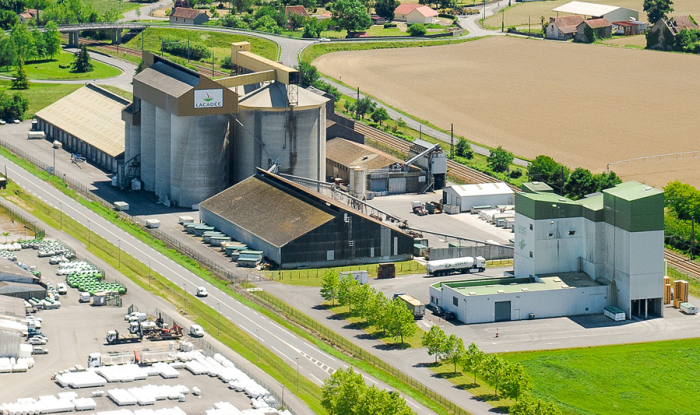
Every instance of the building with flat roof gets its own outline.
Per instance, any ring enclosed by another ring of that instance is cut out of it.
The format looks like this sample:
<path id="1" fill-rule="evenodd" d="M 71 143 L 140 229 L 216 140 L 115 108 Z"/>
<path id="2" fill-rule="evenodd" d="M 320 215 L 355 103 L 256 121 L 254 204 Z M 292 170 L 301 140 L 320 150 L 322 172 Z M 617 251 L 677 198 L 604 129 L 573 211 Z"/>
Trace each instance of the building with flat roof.
<path id="1" fill-rule="evenodd" d="M 91 83 L 87 83 L 84 87 L 79 89 L 36 113 L 36 118 L 38 122 L 38 129 L 45 132 L 47 138 L 53 141 L 59 141 L 66 150 L 79 154 L 92 163 L 109 171 L 116 172 L 118 164 L 123 161 L 125 149 L 124 138 L 125 123 L 121 118 L 122 109 L 132 102 L 122 97 Z"/>
<path id="2" fill-rule="evenodd" d="M 322 267 L 410 260 L 413 252 L 413 237 L 353 208 L 277 175 L 258 168 L 258 173 L 206 200 L 200 204 L 200 220 L 254 249 L 261 251 L 268 260 L 281 268 Z"/>
<path id="3" fill-rule="evenodd" d="M 475 207 L 486 207 L 493 208 L 499 205 L 513 205 L 514 191 L 505 183 L 501 181 L 496 183 L 486 183 L 459 185 L 453 185 L 443 189 L 443 204 L 450 205 L 459 207 L 459 212 L 471 211 Z"/>
<path id="4" fill-rule="evenodd" d="M 430 287 L 431 302 L 453 312 L 462 322 L 473 323 L 590 314 L 602 314 L 605 306 L 613 306 L 623 310 L 628 318 L 635 316 L 645 318 L 663 316 L 663 287 L 664 195 L 662 191 L 638 182 L 627 182 L 577 201 L 556 195 L 547 185 L 540 183 L 525 184 L 522 192 L 515 194 L 515 244 L 513 277 L 506 278 L 469 280 L 440 283 Z"/>

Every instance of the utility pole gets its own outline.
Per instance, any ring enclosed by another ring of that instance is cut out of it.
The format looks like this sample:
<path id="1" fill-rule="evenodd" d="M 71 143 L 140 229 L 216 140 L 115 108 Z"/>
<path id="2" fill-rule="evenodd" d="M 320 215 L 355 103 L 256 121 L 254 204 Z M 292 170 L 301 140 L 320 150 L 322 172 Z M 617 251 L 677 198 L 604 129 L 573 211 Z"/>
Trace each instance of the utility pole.
<path id="1" fill-rule="evenodd" d="M 257 357 L 258 363 L 260 360 L 260 340 L 259 331 L 257 328 L 256 331 L 258 342 L 258 350 Z"/>
<path id="2" fill-rule="evenodd" d="M 188 32 L 188 41 L 187 56 L 187 60 L 189 64 L 190 62 L 190 35 Z"/>
<path id="3" fill-rule="evenodd" d="M 502 32 L 504 32 L 504 25 L 505 11 L 505 7 L 502 12 Z"/>
<path id="4" fill-rule="evenodd" d="M 119 264 L 118 268 L 121 268 L 121 251 L 120 244 L 121 242 L 119 238 L 118 243 L 118 252 Z"/>
<path id="5" fill-rule="evenodd" d="M 187 299 L 186 295 L 187 295 L 186 287 L 186 283 L 183 283 L 184 289 L 183 298 L 184 296 L 184 313 L 187 314 Z"/>
<path id="6" fill-rule="evenodd" d="M 60 228 L 62 231 L 62 223 L 63 213 L 62 206 L 62 202 L 59 202 L 60 209 L 61 213 L 60 222 Z"/>
<path id="7" fill-rule="evenodd" d="M 528 19 L 528 37 L 530 37 L 531 33 L 531 17 L 529 14 Z"/>
<path id="8" fill-rule="evenodd" d="M 455 160 L 454 159 L 454 144 L 453 127 L 453 123 L 451 123 L 451 150 L 450 155 L 451 153 L 451 159 Z"/>
<path id="9" fill-rule="evenodd" d="M 695 242 L 694 227 L 695 218 L 693 216 L 691 223 L 691 241 L 690 260 L 692 261 L 694 257 Z"/>
<path id="10" fill-rule="evenodd" d="M 88 247 L 92 246 L 91 245 L 91 224 L 89 220 L 88 221 L 88 226 L 89 230 L 88 237 L 88 243 L 89 241 Z"/>
<path id="11" fill-rule="evenodd" d="M 214 54 L 214 50 L 212 47 L 212 79 L 214 76 L 214 65 L 215 59 Z"/>
<path id="12" fill-rule="evenodd" d="M 221 314 L 220 307 L 220 303 L 217 303 L 217 305 L 219 312 L 217 322 L 218 327 L 217 331 L 217 335 L 220 335 L 220 322 Z"/>
<path id="13" fill-rule="evenodd" d="M 359 102 L 360 98 L 360 89 L 361 88 L 357 87 L 357 93 L 356 110 L 356 118 L 358 117 L 358 113 L 357 102 Z"/>
<path id="14" fill-rule="evenodd" d="M 486 11 L 485 7 L 486 3 L 486 0 L 483 0 L 483 19 L 486 19 Z"/>
<path id="15" fill-rule="evenodd" d="M 149 271 L 148 278 L 149 286 L 149 290 L 151 287 L 151 264 L 150 259 L 149 257 L 148 263 Z"/>
<path id="16" fill-rule="evenodd" d="M 297 368 L 296 391 L 298 394 L 299 390 L 299 359 L 300 358 L 296 357 Z"/>
<path id="17" fill-rule="evenodd" d="M 422 139 L 422 124 L 419 124 L 419 139 Z"/>

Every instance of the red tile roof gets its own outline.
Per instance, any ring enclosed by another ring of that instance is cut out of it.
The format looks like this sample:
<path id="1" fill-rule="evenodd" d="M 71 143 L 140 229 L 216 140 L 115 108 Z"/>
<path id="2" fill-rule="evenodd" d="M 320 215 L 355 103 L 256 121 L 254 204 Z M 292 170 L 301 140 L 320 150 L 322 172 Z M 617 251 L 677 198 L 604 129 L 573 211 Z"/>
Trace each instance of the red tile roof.
<path id="1" fill-rule="evenodd" d="M 396 15 L 397 14 L 407 14 L 416 9 L 423 6 L 419 4 L 407 3 L 401 3 L 395 10 Z"/>
<path id="2" fill-rule="evenodd" d="M 576 27 L 584 21 L 582 17 L 578 15 L 567 16 L 554 18 L 552 23 L 562 32 L 568 34 L 576 32 Z"/>
<path id="3" fill-rule="evenodd" d="M 426 6 L 423 6 L 416 9 L 419 13 L 425 17 L 432 17 L 437 16 L 440 14 L 438 12 Z"/>
<path id="4" fill-rule="evenodd" d="M 287 17 L 291 14 L 297 14 L 305 17 L 309 17 L 309 15 L 307 11 L 303 5 L 296 5 L 292 6 L 286 6 L 285 9 L 285 13 Z"/>
<path id="5" fill-rule="evenodd" d="M 585 22 L 587 24 L 592 28 L 595 28 L 612 27 L 612 23 L 606 19 L 604 18 L 601 18 L 597 19 L 590 19 Z"/>
<path id="6" fill-rule="evenodd" d="M 202 12 L 198 10 L 187 8 L 176 7 L 175 12 L 171 14 L 171 17 L 183 18 L 188 19 L 193 19 L 202 14 Z"/>

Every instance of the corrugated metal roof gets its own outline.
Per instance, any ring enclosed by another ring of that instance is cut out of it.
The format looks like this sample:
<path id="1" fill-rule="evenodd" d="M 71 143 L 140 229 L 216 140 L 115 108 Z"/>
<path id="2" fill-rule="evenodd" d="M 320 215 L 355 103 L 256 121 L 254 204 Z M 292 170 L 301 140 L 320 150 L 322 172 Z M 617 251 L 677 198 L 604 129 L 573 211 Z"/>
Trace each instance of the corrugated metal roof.
<path id="1" fill-rule="evenodd" d="M 113 157 L 117 157 L 125 151 L 125 124 L 121 117 L 122 109 L 131 102 L 91 84 L 90 83 L 38 112 L 36 116 Z"/>
<path id="2" fill-rule="evenodd" d="M 31 292 L 38 291 L 45 291 L 46 289 L 42 286 L 38 284 L 31 284 L 14 282 L 0 281 L 0 294 L 5 295 L 9 295 L 17 293 Z"/>
<path id="3" fill-rule="evenodd" d="M 200 208 L 205 209 L 236 225 L 276 247 L 280 247 L 332 220 L 334 216 L 291 194 L 269 183 L 257 176 L 252 176 L 222 192 L 201 203 Z"/>
<path id="4" fill-rule="evenodd" d="M 134 79 L 170 96 L 178 98 L 199 84 L 199 78 L 162 62 L 157 62 L 152 65 L 135 76 Z"/>
<path id="5" fill-rule="evenodd" d="M 365 145 L 346 140 L 338 137 L 326 142 L 326 158 L 341 165 L 348 167 L 351 166 L 357 166 L 369 170 L 375 170 L 385 168 L 394 164 L 404 164 L 403 160 Z M 420 170 L 414 166 L 411 166 L 414 170 Z"/>
<path id="6" fill-rule="evenodd" d="M 513 190 L 504 182 L 499 182 L 495 183 L 485 183 L 475 184 L 457 185 L 449 186 L 457 195 L 462 197 L 471 196 L 500 195 L 513 194 Z"/>
<path id="7" fill-rule="evenodd" d="M 584 21 L 582 17 L 578 15 L 573 15 L 575 16 L 570 16 L 558 17 L 554 19 L 554 24 L 561 32 L 566 33 L 572 33 L 576 32 L 576 27 Z"/>
<path id="8" fill-rule="evenodd" d="M 622 7 L 601 4 L 591 3 L 577 1 L 573 1 L 553 9 L 553 11 L 567 13 L 590 16 L 603 16 L 606 14 L 621 8 Z"/>
<path id="9" fill-rule="evenodd" d="M 605 18 L 599 18 L 595 19 L 590 19 L 585 22 L 587 24 L 592 28 L 612 27 L 612 23 Z"/>
<path id="10" fill-rule="evenodd" d="M 663 191 L 639 182 L 632 181 L 619 184 L 612 188 L 603 190 L 603 192 L 620 198 L 626 200 L 630 201 L 645 198 L 654 195 L 663 194 Z"/>
<path id="11" fill-rule="evenodd" d="M 432 147 L 434 144 L 421 139 L 415 139 L 412 144 L 420 146 L 427 150 L 427 149 Z"/>
<path id="12" fill-rule="evenodd" d="M 282 109 L 287 109 L 289 105 L 287 94 L 287 86 L 280 82 L 273 82 L 248 94 L 239 100 L 239 107 L 243 108 Z M 303 88 L 298 88 L 298 100 L 295 109 L 301 109 L 324 106 L 329 99 L 306 90 Z"/>
<path id="13" fill-rule="evenodd" d="M 26 313 L 23 299 L 6 296 L 0 296 L 0 316 L 4 316 L 21 318 L 23 319 L 25 317 Z"/>
<path id="14" fill-rule="evenodd" d="M 189 8 L 180 7 L 176 7 L 174 13 L 170 15 L 172 16 L 170 17 L 178 17 L 182 18 L 193 19 L 203 13 L 203 12 L 200 11 L 195 9 Z"/>

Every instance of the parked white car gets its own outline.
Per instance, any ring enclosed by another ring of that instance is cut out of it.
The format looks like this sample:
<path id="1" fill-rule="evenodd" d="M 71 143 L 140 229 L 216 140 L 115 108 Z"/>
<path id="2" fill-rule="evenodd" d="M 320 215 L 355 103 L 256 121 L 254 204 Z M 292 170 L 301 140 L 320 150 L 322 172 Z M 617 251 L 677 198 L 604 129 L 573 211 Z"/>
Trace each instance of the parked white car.
<path id="1" fill-rule="evenodd" d="M 11 121 L 15 124 L 19 124 L 20 122 L 20 120 L 18 119 L 14 119 Z"/>
<path id="2" fill-rule="evenodd" d="M 34 345 L 39 346 L 47 344 L 47 340 L 45 338 L 39 337 L 33 337 L 28 339 L 28 342 L 30 345 Z"/>
<path id="3" fill-rule="evenodd" d="M 50 351 L 46 348 L 41 346 L 34 346 L 32 352 L 32 354 L 48 354 L 49 352 Z"/>
<path id="4" fill-rule="evenodd" d="M 208 296 L 208 292 L 205 287 L 197 287 L 196 296 L 201 297 L 206 297 Z"/>

